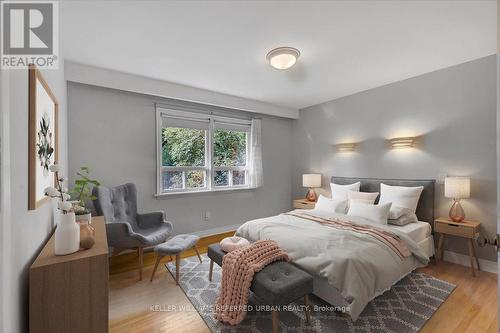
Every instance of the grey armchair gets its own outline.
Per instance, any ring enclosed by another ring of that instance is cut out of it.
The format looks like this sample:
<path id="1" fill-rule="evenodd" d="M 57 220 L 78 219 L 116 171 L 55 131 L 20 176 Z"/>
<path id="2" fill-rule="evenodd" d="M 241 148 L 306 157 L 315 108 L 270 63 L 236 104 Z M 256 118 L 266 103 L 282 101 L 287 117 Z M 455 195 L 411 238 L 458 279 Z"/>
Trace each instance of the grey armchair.
<path id="1" fill-rule="evenodd" d="M 143 214 L 137 214 L 137 192 L 136 187 L 132 182 L 110 189 L 102 186 L 94 187 L 93 194 L 96 198 L 93 203 L 98 215 L 103 215 L 105 219 L 108 242 L 109 246 L 113 247 L 113 256 L 127 249 L 137 249 L 139 260 L 139 272 L 140 278 L 142 281 L 143 255 L 143 249 L 163 243 L 168 238 L 172 231 L 172 224 L 164 219 L 164 212 L 155 212 Z"/>

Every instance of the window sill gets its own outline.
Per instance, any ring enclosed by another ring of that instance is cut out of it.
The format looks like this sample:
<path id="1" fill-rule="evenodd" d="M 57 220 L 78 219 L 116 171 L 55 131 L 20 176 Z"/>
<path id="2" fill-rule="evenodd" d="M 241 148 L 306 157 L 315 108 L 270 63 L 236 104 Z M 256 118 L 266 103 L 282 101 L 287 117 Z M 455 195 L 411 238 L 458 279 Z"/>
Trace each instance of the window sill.
<path id="1" fill-rule="evenodd" d="M 198 195 L 220 194 L 223 193 L 238 191 L 246 192 L 247 191 L 253 191 L 257 188 L 243 187 L 241 188 L 233 188 L 221 189 L 211 190 L 193 191 L 179 192 L 154 194 L 154 197 L 158 200 L 170 198 L 175 197 L 180 197 Z"/>

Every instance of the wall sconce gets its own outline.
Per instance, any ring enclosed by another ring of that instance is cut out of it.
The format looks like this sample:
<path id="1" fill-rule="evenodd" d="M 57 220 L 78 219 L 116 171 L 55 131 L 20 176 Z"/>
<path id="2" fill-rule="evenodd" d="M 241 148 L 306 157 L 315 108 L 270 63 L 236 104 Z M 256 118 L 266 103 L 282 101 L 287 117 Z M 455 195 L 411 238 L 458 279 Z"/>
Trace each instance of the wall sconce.
<path id="1" fill-rule="evenodd" d="M 338 152 L 351 152 L 355 150 L 356 144 L 354 143 L 341 143 L 335 145 Z"/>
<path id="2" fill-rule="evenodd" d="M 400 149 L 409 148 L 413 147 L 415 142 L 415 138 L 413 137 L 400 137 L 398 138 L 394 138 L 389 140 L 392 148 L 395 149 Z"/>

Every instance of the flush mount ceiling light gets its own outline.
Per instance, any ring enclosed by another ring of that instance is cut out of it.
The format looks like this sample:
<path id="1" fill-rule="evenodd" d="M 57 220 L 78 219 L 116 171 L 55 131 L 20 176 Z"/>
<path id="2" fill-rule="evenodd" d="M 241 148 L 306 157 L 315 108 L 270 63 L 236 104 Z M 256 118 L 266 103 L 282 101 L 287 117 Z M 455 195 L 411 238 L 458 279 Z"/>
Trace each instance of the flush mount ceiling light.
<path id="1" fill-rule="evenodd" d="M 283 70 L 291 68 L 296 62 L 301 53 L 296 48 L 288 47 L 279 47 L 272 50 L 267 54 L 266 58 L 269 62 L 271 66 L 277 69 Z"/>
<path id="2" fill-rule="evenodd" d="M 356 144 L 354 143 L 338 143 L 340 144 L 336 144 L 336 148 L 338 152 L 352 152 L 355 150 L 356 146 Z"/>

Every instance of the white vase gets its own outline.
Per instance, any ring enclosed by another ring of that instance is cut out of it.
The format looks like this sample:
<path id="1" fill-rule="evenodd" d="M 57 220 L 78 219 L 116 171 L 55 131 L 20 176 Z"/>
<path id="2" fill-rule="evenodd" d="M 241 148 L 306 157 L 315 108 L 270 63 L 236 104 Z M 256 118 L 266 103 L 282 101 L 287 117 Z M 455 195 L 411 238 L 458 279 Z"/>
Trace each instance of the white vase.
<path id="1" fill-rule="evenodd" d="M 80 227 L 76 222 L 74 213 L 68 213 L 64 214 L 62 212 L 59 216 L 59 222 L 56 229 L 55 234 L 55 255 L 64 255 L 73 253 L 79 251 L 80 235 Z"/>

